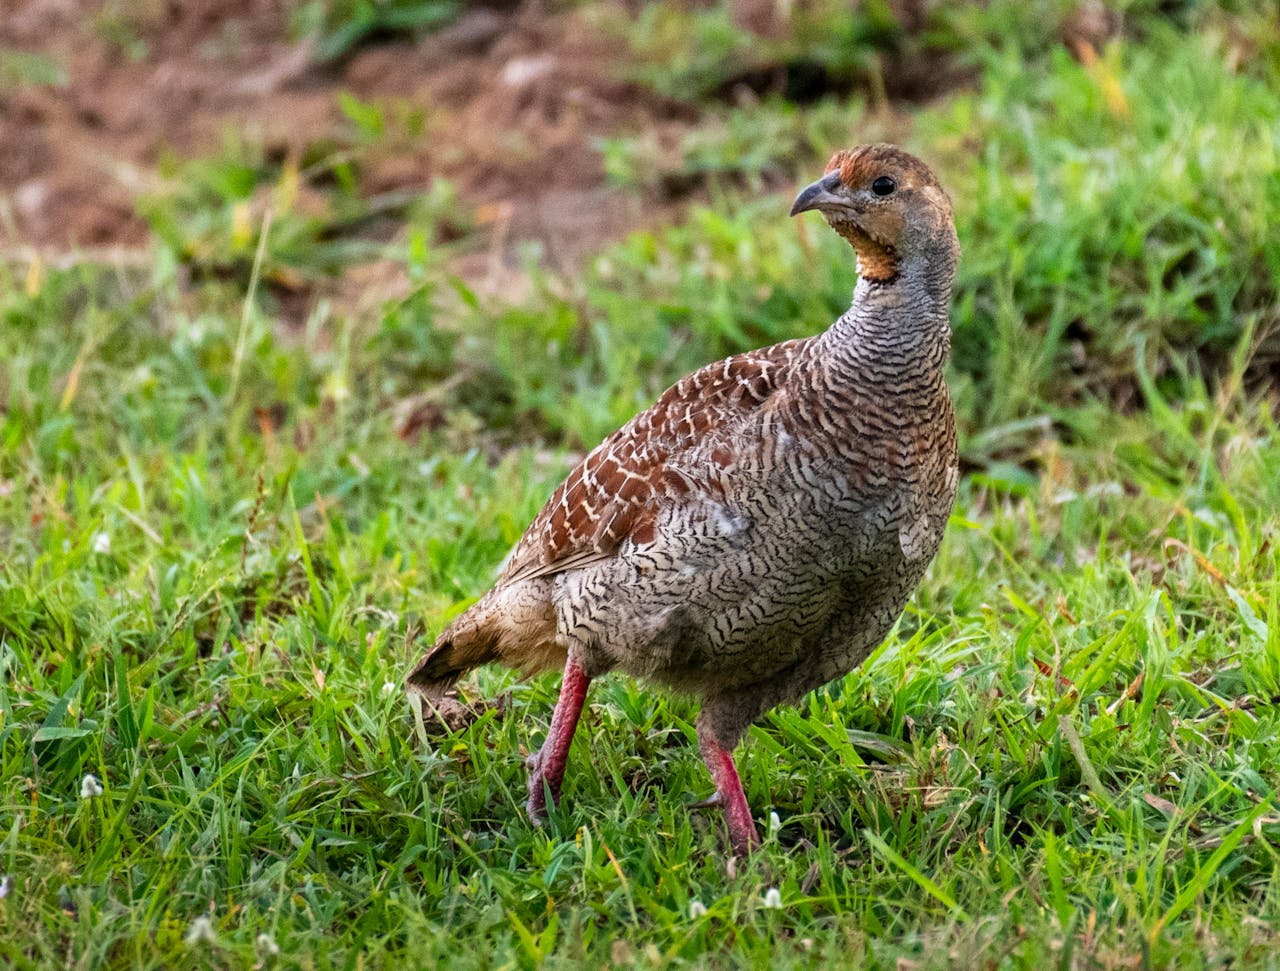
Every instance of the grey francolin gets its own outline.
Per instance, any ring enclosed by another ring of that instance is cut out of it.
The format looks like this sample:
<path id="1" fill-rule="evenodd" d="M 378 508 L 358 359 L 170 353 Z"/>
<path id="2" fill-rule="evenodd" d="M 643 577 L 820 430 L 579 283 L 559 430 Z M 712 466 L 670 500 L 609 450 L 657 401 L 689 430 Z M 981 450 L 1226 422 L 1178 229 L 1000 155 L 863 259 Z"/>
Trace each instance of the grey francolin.
<path id="1" fill-rule="evenodd" d="M 937 551 L 953 504 L 958 475 L 954 418 L 943 370 L 950 346 L 949 301 L 959 250 L 949 199 L 926 164 L 893 146 L 875 145 L 835 153 L 823 177 L 799 192 L 790 213 L 818 210 L 856 250 L 859 276 L 850 309 L 821 334 L 730 357 L 689 374 L 597 447 L 569 474 L 518 543 L 496 585 L 440 635 L 407 680 L 431 701 L 441 702 L 464 672 L 493 660 L 532 673 L 563 664 L 562 688 L 543 748 L 530 759 L 528 811 L 535 821 L 545 818 L 547 798 L 557 802 L 571 742 L 591 679 L 614 668 L 702 699 L 696 723 L 699 745 L 724 809 L 733 853 L 744 856 L 759 840 L 731 752 L 755 718 L 855 669 L 885 637 Z"/>

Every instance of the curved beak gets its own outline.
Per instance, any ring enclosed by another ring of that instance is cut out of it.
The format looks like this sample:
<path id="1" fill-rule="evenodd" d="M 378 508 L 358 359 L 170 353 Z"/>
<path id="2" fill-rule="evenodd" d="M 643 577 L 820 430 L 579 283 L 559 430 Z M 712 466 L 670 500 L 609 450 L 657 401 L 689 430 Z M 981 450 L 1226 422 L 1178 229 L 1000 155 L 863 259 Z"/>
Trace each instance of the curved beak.
<path id="1" fill-rule="evenodd" d="M 840 184 L 839 171 L 833 171 L 807 186 L 798 194 L 790 211 L 791 216 L 837 203 L 843 204 L 847 201 L 836 194 Z"/>

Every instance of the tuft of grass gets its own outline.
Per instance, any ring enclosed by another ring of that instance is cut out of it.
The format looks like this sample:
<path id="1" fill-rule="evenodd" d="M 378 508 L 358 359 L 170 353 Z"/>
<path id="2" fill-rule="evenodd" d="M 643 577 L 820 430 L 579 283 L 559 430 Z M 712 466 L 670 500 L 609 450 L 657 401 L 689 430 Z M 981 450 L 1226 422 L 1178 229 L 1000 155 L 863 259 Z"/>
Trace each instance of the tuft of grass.
<path id="1" fill-rule="evenodd" d="M 390 132 L 385 109 L 344 95 L 341 106 L 353 124 L 353 147 L 317 143 L 302 153 L 273 157 L 259 144 L 229 137 L 222 153 L 196 159 L 168 158 L 161 167 L 162 184 L 138 204 L 153 236 L 171 259 L 199 277 L 230 280 L 245 288 L 260 251 L 262 280 L 282 292 L 296 291 L 357 264 L 390 257 L 394 247 L 386 242 L 389 224 L 409 228 L 409 235 L 434 246 L 469 232 L 469 219 L 448 182 L 436 178 L 426 192 L 396 190 L 369 195 L 362 190 L 361 161 L 402 137 L 399 126 Z M 423 118 L 400 119 L 420 134 Z"/>
<path id="2" fill-rule="evenodd" d="M 463 6 L 456 0 L 308 0 L 297 5 L 294 18 L 303 33 L 312 34 L 316 38 L 314 56 L 321 63 L 333 62 L 349 54 L 358 47 L 381 37 L 424 32 L 444 25 L 458 15 Z"/>
<path id="3" fill-rule="evenodd" d="M 27 87 L 64 87 L 67 82 L 67 75 L 63 66 L 55 59 L 47 55 L 3 47 L 0 47 L 0 92 L 10 91 Z"/>
<path id="4" fill-rule="evenodd" d="M 974 158 L 968 146 L 980 145 L 980 162 L 957 167 L 951 186 L 958 203 L 962 238 L 981 241 L 967 248 L 956 317 L 956 364 L 964 371 L 988 373 L 992 420 L 1006 420 L 1035 407 L 1035 400 L 1066 403 L 1097 393 L 1127 405 L 1133 399 L 1133 356 L 1140 350 L 1157 374 L 1167 375 L 1188 358 L 1217 373 L 1242 334 L 1275 327 L 1274 296 L 1280 276 L 1280 253 L 1265 226 L 1276 216 L 1280 105 L 1272 86 L 1224 65 L 1226 39 L 1221 35 L 1187 36 L 1160 28 L 1143 45 L 1117 43 L 1091 64 L 1080 64 L 1061 52 L 1053 56 L 1041 86 L 1019 86 L 1013 61 L 991 74 L 988 88 L 924 119 L 928 137 Z M 1016 335 L 1032 332 L 1037 338 L 1034 354 L 1018 352 Z"/>
<path id="5" fill-rule="evenodd" d="M 846 90 L 867 79 L 883 93 L 883 59 L 915 45 L 899 11 L 878 0 L 851 8 L 846 4 L 824 0 L 816 3 L 745 11 L 731 4 L 715 3 L 695 8 L 656 4 L 641 8 L 635 23 L 624 29 L 640 62 L 626 73 L 667 97 L 694 103 L 731 95 L 736 87 L 769 91 L 794 102 L 810 102 L 830 90 Z"/>
<path id="6" fill-rule="evenodd" d="M 602 139 L 599 144 L 609 178 L 619 185 L 660 188 L 667 195 L 678 196 L 693 188 L 710 185 L 723 189 L 737 187 L 753 193 L 788 180 L 797 158 L 814 158 L 847 137 L 848 118 L 860 115 L 859 104 L 827 98 L 803 110 L 781 99 L 773 99 L 761 104 L 705 112 L 697 127 L 678 134 L 673 145 L 657 131 Z"/>

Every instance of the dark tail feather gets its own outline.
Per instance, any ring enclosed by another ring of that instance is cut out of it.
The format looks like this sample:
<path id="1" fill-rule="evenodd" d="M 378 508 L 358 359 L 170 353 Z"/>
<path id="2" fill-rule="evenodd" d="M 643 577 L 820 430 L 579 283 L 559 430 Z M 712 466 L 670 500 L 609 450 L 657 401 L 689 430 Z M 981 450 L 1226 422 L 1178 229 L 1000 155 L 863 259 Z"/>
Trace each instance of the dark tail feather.
<path id="1" fill-rule="evenodd" d="M 436 700 L 444 697 L 462 676 L 474 668 L 497 659 L 497 637 L 472 637 L 465 638 L 450 636 L 448 632 L 436 642 L 406 679 L 408 686 L 426 695 L 429 699 Z"/>
<path id="2" fill-rule="evenodd" d="M 423 726 L 430 735 L 442 728 L 447 732 L 459 731 L 474 722 L 490 706 L 484 703 L 469 704 L 459 698 L 455 689 L 456 682 L 469 670 L 495 658 L 492 646 L 478 650 L 474 641 L 467 643 L 465 649 L 461 649 L 457 640 L 447 636 L 437 641 L 407 678 L 407 687 L 423 697 Z"/>

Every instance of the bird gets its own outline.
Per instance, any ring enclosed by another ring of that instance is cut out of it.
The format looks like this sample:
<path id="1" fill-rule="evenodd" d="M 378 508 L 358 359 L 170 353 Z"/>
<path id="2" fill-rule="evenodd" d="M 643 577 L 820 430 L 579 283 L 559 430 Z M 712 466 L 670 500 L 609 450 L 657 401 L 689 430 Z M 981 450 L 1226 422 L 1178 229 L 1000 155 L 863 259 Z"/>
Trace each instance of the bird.
<path id="1" fill-rule="evenodd" d="M 570 746 L 592 679 L 616 670 L 702 702 L 695 723 L 698 745 L 724 813 L 731 857 L 746 857 L 761 844 L 732 753 L 756 718 L 856 669 L 887 636 L 941 545 L 959 480 L 955 420 L 944 372 L 950 348 L 949 302 L 960 251 L 950 198 L 926 163 L 894 145 L 874 144 L 836 151 L 819 179 L 798 192 L 790 216 L 817 210 L 856 253 L 857 279 L 850 308 L 821 333 L 729 357 L 691 372 L 597 446 L 568 474 L 514 547 L 495 585 L 441 633 L 406 679 L 431 704 L 445 704 L 465 672 L 496 661 L 527 675 L 562 667 L 560 692 L 542 748 L 529 757 L 527 813 L 535 823 L 546 822 L 548 802 L 558 805 Z"/>

